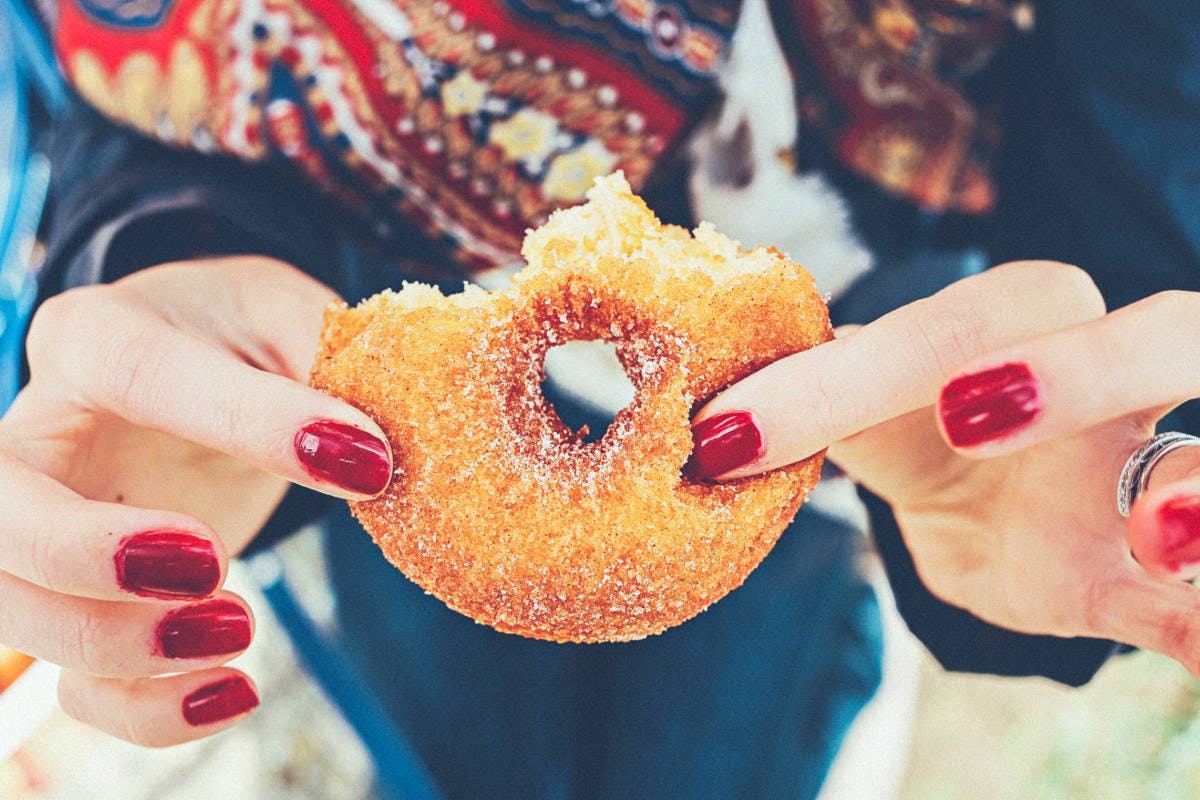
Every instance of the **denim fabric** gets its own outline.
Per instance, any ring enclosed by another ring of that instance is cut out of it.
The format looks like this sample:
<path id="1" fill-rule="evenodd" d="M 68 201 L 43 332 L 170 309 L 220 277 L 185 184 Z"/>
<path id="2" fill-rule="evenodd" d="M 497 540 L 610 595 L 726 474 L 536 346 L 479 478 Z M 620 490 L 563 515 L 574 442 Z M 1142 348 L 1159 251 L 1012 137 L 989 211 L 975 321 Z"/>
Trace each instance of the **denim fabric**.
<path id="1" fill-rule="evenodd" d="M 344 510 L 329 520 L 327 551 L 339 599 L 345 645 L 390 708 L 448 798 L 814 798 L 849 724 L 877 687 L 880 677 L 881 632 L 875 596 L 856 576 L 851 559 L 861 534 L 806 508 L 746 583 L 698 617 L 659 636 L 632 643 L 589 645 L 555 644 L 498 633 L 448 609 L 381 559 L 374 543 Z"/>

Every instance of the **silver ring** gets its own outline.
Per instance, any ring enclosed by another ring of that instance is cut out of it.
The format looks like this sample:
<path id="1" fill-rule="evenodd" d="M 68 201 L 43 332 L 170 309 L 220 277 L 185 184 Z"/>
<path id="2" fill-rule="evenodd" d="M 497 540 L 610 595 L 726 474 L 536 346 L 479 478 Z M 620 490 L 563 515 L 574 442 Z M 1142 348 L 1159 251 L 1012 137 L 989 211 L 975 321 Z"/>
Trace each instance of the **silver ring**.
<path id="1" fill-rule="evenodd" d="M 1122 517 L 1128 517 L 1133 504 L 1146 489 L 1153 469 L 1162 458 L 1175 449 L 1190 446 L 1200 446 L 1200 437 L 1180 432 L 1166 432 L 1155 436 L 1142 445 L 1128 458 L 1121 472 L 1117 487 L 1117 509 Z"/>

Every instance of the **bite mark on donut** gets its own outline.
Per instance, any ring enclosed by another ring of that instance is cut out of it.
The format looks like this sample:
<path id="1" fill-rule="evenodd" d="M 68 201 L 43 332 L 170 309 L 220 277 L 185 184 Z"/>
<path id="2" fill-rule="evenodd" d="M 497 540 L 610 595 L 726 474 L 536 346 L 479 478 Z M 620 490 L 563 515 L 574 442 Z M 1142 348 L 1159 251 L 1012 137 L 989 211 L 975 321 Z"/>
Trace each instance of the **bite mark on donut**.
<path id="1" fill-rule="evenodd" d="M 641 638 L 687 620 L 736 587 L 765 556 L 816 482 L 823 454 L 767 474 L 723 484 L 694 483 L 680 474 L 693 446 L 689 419 L 696 404 L 767 363 L 831 338 L 828 315 L 808 273 L 773 250 L 745 251 L 707 225 L 690 232 L 660 223 L 618 175 L 599 182 L 585 205 L 554 214 L 545 226 L 528 234 L 523 252 L 529 264 L 507 291 L 487 292 L 473 286 L 451 297 L 419 283 L 374 296 L 352 309 L 340 304 L 329 310 L 312 383 L 358 406 L 381 425 L 393 449 L 397 475 L 383 496 L 350 506 L 390 561 L 414 581 L 456 610 L 502 631 L 557 641 L 620 641 Z M 612 341 L 635 389 L 633 399 L 597 441 L 585 441 L 560 419 L 541 389 L 546 351 L 574 338 Z"/>

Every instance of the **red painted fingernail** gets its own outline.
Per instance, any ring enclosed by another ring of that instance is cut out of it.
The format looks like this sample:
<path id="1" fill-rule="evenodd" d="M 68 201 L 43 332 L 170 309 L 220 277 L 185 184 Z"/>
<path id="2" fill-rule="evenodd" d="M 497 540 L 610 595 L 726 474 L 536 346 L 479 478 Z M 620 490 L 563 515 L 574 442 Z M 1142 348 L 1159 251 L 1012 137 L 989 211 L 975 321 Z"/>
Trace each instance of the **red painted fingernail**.
<path id="1" fill-rule="evenodd" d="M 1186 566 L 1200 562 L 1200 497 L 1188 496 L 1171 499 L 1163 503 L 1157 511 L 1160 534 L 1160 546 L 1162 550 L 1163 566 L 1175 572 Z"/>
<path id="2" fill-rule="evenodd" d="M 374 436 L 347 424 L 326 420 L 311 423 L 300 430 L 295 437 L 294 444 L 297 457 L 308 473 L 316 480 L 334 484 L 346 490 L 373 496 L 385 489 L 391 477 L 391 466 L 386 444 Z"/>
<path id="3" fill-rule="evenodd" d="M 175 531 L 153 531 L 134 535 L 124 539 L 114 557 L 118 584 L 124 589 L 141 596 L 161 598 L 206 597 L 216 589 L 220 579 L 220 565 L 212 542 L 187 533 Z"/>
<path id="4" fill-rule="evenodd" d="M 251 626 L 248 613 L 243 607 L 231 601 L 217 600 L 177 609 L 164 617 L 158 628 L 157 636 L 161 654 L 170 659 L 202 658 L 232 654 L 246 649 L 251 641 Z"/>
<path id="5" fill-rule="evenodd" d="M 258 695 L 246 679 L 240 676 L 235 676 L 203 687 L 184 697 L 182 709 L 185 720 L 192 726 L 199 726 L 219 722 L 243 714 L 256 708 L 260 703 Z"/>
<path id="6" fill-rule="evenodd" d="M 762 436 L 750 413 L 746 411 L 735 411 L 708 418 L 693 428 L 694 450 L 683 471 L 688 478 L 695 480 L 709 479 L 752 462 L 763 453 Z"/>
<path id="7" fill-rule="evenodd" d="M 1036 380 L 1026 364 L 1013 363 L 956 378 L 943 387 L 939 401 L 939 412 L 949 440 L 954 446 L 971 447 L 1012 433 L 1028 424 L 1041 411 L 1041 401 Z"/>

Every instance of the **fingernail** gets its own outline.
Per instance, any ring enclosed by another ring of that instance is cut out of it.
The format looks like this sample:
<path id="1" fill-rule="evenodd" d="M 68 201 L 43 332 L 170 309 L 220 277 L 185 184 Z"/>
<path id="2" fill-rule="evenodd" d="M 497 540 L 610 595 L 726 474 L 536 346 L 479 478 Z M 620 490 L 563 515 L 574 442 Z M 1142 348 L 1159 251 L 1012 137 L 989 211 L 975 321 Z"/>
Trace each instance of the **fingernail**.
<path id="1" fill-rule="evenodd" d="M 177 609 L 165 617 L 158 627 L 158 641 L 161 654 L 170 659 L 203 658 L 237 653 L 247 648 L 251 640 L 251 628 L 249 616 L 244 608 L 230 601 L 218 600 Z"/>
<path id="2" fill-rule="evenodd" d="M 1025 364 L 1013 363 L 980 372 L 961 376 L 949 382 L 942 390 L 939 402 L 939 412 L 949 440 L 954 446 L 971 447 L 1012 433 L 1028 424 L 1040 411 L 1041 403 L 1036 380 Z"/>
<path id="3" fill-rule="evenodd" d="M 174 531 L 153 531 L 134 535 L 124 540 L 114 557 L 118 583 L 124 589 L 141 596 L 161 598 L 206 597 L 215 590 L 220 579 L 220 565 L 212 542 L 190 534 Z"/>
<path id="4" fill-rule="evenodd" d="M 1187 566 L 1200 562 L 1200 497 L 1194 496 L 1172 498 L 1163 503 L 1157 511 L 1164 565 L 1173 571 L 1177 571 Z"/>
<path id="5" fill-rule="evenodd" d="M 245 678 L 236 676 L 203 687 L 186 696 L 183 701 L 182 711 L 185 719 L 191 726 L 199 726 L 219 722 L 243 714 L 256 708 L 260 703 L 258 695 Z"/>
<path id="6" fill-rule="evenodd" d="M 701 422 L 693 428 L 694 450 L 683 471 L 688 478 L 695 480 L 709 479 L 752 462 L 763 453 L 761 434 L 749 411 L 735 411 L 711 417 Z"/>
<path id="7" fill-rule="evenodd" d="M 338 422 L 325 420 L 311 423 L 300 430 L 295 437 L 294 444 L 297 457 L 308 473 L 316 480 L 334 484 L 349 491 L 374 496 L 385 489 L 391 477 L 391 467 L 386 445 L 376 437 L 352 426 Z"/>

